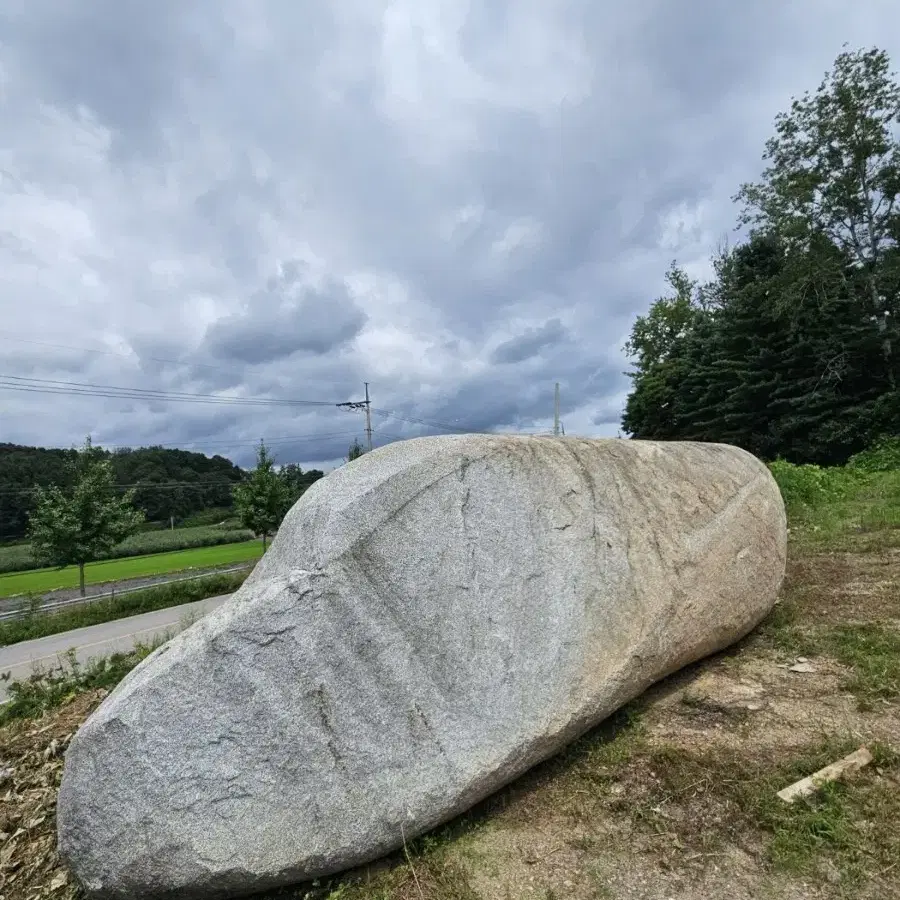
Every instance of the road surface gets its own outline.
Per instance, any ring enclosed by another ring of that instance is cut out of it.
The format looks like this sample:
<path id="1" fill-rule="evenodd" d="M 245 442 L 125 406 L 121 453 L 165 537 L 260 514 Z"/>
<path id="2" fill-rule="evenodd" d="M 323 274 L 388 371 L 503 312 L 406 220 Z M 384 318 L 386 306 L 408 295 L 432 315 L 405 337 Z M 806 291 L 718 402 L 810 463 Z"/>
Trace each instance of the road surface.
<path id="1" fill-rule="evenodd" d="M 86 627 L 59 634 L 23 642 L 0 648 L 0 674 L 10 672 L 12 681 L 27 678 L 36 669 L 46 670 L 58 667 L 61 659 L 71 648 L 75 648 L 77 661 L 83 664 L 94 658 L 131 650 L 138 643 L 149 643 L 162 636 L 174 634 L 203 615 L 225 602 L 232 595 L 223 595 L 191 603 Z M 0 704 L 7 699 L 7 681 L 0 681 Z"/>

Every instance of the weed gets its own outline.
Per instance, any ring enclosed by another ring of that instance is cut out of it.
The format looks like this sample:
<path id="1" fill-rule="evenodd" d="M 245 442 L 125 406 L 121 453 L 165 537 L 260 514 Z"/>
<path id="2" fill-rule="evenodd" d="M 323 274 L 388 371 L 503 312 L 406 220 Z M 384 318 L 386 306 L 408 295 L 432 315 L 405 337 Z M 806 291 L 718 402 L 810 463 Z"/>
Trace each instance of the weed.
<path id="1" fill-rule="evenodd" d="M 737 751 L 700 752 L 674 747 L 656 748 L 631 765 L 627 774 L 632 788 L 627 801 L 615 803 L 612 808 L 629 816 L 636 827 L 652 832 L 661 828 L 673 833 L 680 847 L 706 856 L 726 843 L 740 846 L 754 835 L 763 836 L 766 856 L 774 869 L 820 879 L 823 865 L 827 862 L 846 885 L 858 884 L 891 864 L 900 852 L 900 831 L 884 826 L 900 817 L 900 793 L 878 770 L 890 775 L 900 771 L 900 756 L 879 745 L 872 747 L 876 765 L 846 783 L 830 783 L 809 797 L 787 804 L 777 797 L 778 790 L 842 757 L 857 746 L 856 740 L 824 739 L 787 759 L 770 756 L 750 757 Z"/>
<path id="2" fill-rule="evenodd" d="M 851 457 L 848 463 L 848 468 L 855 469 L 866 472 L 895 472 L 900 471 L 900 438 L 896 437 L 880 439 L 869 448 Z"/>
<path id="3" fill-rule="evenodd" d="M 88 690 L 103 689 L 110 690 L 116 685 L 140 662 L 171 637 L 165 634 L 151 644 L 138 644 L 130 653 L 119 653 L 97 659 L 84 666 L 78 663 L 73 650 L 65 654 L 65 662 L 56 669 L 44 672 L 37 672 L 28 679 L 11 682 L 8 688 L 9 701 L 0 708 L 0 726 L 13 720 L 40 716 L 49 711 L 68 702 L 78 694 Z"/>

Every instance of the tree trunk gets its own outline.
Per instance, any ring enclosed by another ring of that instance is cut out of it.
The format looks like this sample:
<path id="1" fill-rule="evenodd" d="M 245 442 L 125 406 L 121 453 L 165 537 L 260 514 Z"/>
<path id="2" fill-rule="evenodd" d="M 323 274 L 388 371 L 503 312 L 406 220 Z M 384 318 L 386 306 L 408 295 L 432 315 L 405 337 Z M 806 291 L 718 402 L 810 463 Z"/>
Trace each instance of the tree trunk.
<path id="1" fill-rule="evenodd" d="M 83 597 L 85 596 L 85 563 L 82 562 L 78 564 L 79 566 L 79 578 L 80 596 Z"/>
<path id="2" fill-rule="evenodd" d="M 263 551 L 264 553 L 266 549 L 267 535 L 265 532 L 262 535 L 262 539 Z"/>
<path id="3" fill-rule="evenodd" d="M 884 335 L 882 339 L 882 351 L 885 358 L 887 376 L 889 384 L 892 388 L 896 385 L 893 372 L 892 343 L 888 329 L 889 325 L 885 311 L 882 307 L 881 301 L 874 274 L 870 272 L 868 276 L 869 291 L 874 315 L 877 321 L 877 326 Z"/>

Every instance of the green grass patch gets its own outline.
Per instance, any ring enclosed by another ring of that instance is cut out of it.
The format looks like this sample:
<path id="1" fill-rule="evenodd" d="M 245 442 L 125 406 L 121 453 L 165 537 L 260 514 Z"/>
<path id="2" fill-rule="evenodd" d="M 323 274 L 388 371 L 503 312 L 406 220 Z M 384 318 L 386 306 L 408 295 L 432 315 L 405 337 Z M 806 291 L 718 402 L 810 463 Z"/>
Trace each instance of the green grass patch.
<path id="1" fill-rule="evenodd" d="M 810 551 L 834 549 L 877 549 L 881 547 L 900 545 L 900 470 L 883 471 L 856 466 L 824 468 L 812 465 L 795 465 L 779 460 L 768 466 L 780 488 L 788 516 L 792 543 Z"/>
<path id="2" fill-rule="evenodd" d="M 865 708 L 869 708 L 878 700 L 895 701 L 900 699 L 900 630 L 889 625 L 877 623 L 847 624 L 817 627 L 795 625 L 791 607 L 787 606 L 781 614 L 780 620 L 767 623 L 765 634 L 776 648 L 795 655 L 830 657 L 850 669 L 850 674 L 844 684 L 845 689 L 853 693 Z"/>
<path id="3" fill-rule="evenodd" d="M 209 568 L 252 561 L 262 556 L 262 541 L 254 540 L 230 544 L 91 563 L 86 566 L 85 572 L 86 584 L 98 584 L 115 581 L 174 573 L 191 568 Z M 61 588 L 74 588 L 78 586 L 78 569 L 74 566 L 61 569 L 40 569 L 0 576 L 0 597 L 32 593 L 42 593 Z"/>
<path id="4" fill-rule="evenodd" d="M 241 572 L 217 575 L 150 588 L 69 607 L 54 613 L 32 612 L 24 618 L 0 623 L 0 647 L 20 642 L 67 632 L 71 630 L 196 601 L 233 592 L 242 584 L 251 570 L 247 569 Z"/>
<path id="5" fill-rule="evenodd" d="M 173 551 L 234 543 L 254 539 L 251 532 L 232 522 L 225 526 L 211 525 L 142 531 L 128 538 L 112 550 L 104 559 L 117 559 Z M 16 544 L 0 546 L 0 574 L 31 570 L 39 567 L 32 555 L 31 546 L 27 541 Z"/>

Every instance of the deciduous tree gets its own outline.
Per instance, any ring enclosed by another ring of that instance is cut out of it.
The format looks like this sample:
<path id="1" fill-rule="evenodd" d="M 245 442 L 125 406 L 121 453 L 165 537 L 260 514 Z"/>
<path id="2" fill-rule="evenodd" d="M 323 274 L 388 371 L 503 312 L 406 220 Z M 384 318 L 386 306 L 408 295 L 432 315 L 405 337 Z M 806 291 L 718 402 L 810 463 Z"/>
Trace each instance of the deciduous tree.
<path id="1" fill-rule="evenodd" d="M 130 490 L 120 494 L 116 489 L 114 472 L 110 460 L 94 449 L 89 437 L 84 446 L 68 464 L 72 469 L 69 481 L 72 487 L 64 488 L 56 485 L 35 488 L 35 505 L 29 517 L 29 533 L 34 557 L 45 564 L 59 566 L 78 565 L 81 597 L 85 595 L 85 565 L 106 553 L 134 532 L 144 519 L 143 513 L 134 507 L 134 492 Z"/>
<path id="2" fill-rule="evenodd" d="M 268 536 L 275 532 L 279 526 L 290 505 L 290 497 L 284 481 L 275 470 L 274 461 L 264 443 L 260 440 L 256 465 L 247 479 L 234 487 L 233 492 L 234 504 L 242 524 L 256 535 L 261 536 L 265 548 Z"/>

